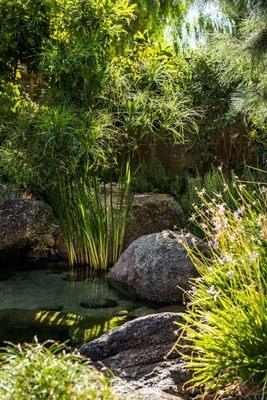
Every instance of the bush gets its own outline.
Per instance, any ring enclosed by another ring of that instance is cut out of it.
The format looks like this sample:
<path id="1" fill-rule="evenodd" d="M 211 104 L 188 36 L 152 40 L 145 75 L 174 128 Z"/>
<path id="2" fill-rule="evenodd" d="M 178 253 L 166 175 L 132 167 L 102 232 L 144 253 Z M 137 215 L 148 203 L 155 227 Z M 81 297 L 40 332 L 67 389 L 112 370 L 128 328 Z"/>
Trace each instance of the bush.
<path id="1" fill-rule="evenodd" d="M 135 46 L 131 48 L 122 56 L 114 57 L 108 65 L 103 82 L 103 87 L 99 97 L 99 108 L 107 110 L 112 117 L 119 136 L 125 136 L 125 149 L 139 149 L 140 145 L 146 143 L 152 148 L 156 143 L 163 142 L 170 144 L 184 142 L 188 135 L 198 130 L 198 121 L 201 115 L 200 110 L 193 105 L 191 96 L 187 93 L 186 88 L 190 74 L 190 70 L 187 63 L 183 57 L 177 54 L 169 47 L 150 42 L 148 38 L 140 34 L 135 37 Z"/>
<path id="2" fill-rule="evenodd" d="M 165 168 L 161 162 L 156 156 L 153 151 L 148 160 L 142 162 L 137 171 L 135 175 L 134 183 L 136 191 L 141 193 L 146 192 L 154 192 L 165 193 L 168 182 L 168 179 Z"/>
<path id="3" fill-rule="evenodd" d="M 183 225 L 191 230 L 196 235 L 202 236 L 202 230 L 194 222 L 194 216 L 195 206 L 199 206 L 201 203 L 201 199 L 198 194 L 202 191 L 205 191 L 206 197 L 210 198 L 214 197 L 218 199 L 223 199 L 230 208 L 233 208 L 234 204 L 231 196 L 229 196 L 229 192 L 224 188 L 226 184 L 232 187 L 234 181 L 233 177 L 225 178 L 222 177 L 222 173 L 218 169 L 213 167 L 204 177 L 198 176 L 196 178 L 192 178 L 188 180 L 185 192 L 180 198 L 179 200 L 185 214 Z M 188 226 L 188 218 L 191 222 Z M 193 215 L 193 218 L 189 218 L 189 217 Z"/>
<path id="4" fill-rule="evenodd" d="M 105 377 L 94 369 L 86 364 L 82 358 L 72 353 L 68 353 L 64 345 L 60 345 L 52 342 L 47 342 L 42 345 L 37 343 L 32 345 L 28 344 L 15 346 L 11 345 L 4 349 L 0 356 L 1 367 L 0 372 L 0 398 L 7 400 L 34 400 L 38 399 L 43 400 L 49 399 L 58 400 L 86 400 L 90 399 L 99 400 L 103 399 L 108 400 L 113 400 L 114 397 L 109 387 L 109 383 Z"/>
<path id="5" fill-rule="evenodd" d="M 196 217 L 208 243 L 209 257 L 202 255 L 197 249 L 191 250 L 187 249 L 195 266 L 200 274 L 200 278 L 192 281 L 191 302 L 187 312 L 184 316 L 183 330 L 182 337 L 188 342 L 182 347 L 188 351 L 184 355 L 187 367 L 195 372 L 190 383 L 194 386 L 203 386 L 206 392 L 217 392 L 221 389 L 229 388 L 260 396 L 263 400 L 267 395 L 267 235 L 267 216 L 266 212 L 267 198 L 267 192 L 266 187 L 259 185 L 256 190 L 250 192 L 245 185 L 239 184 L 236 188 L 237 198 L 235 200 L 228 186 L 228 192 L 236 206 L 236 211 L 232 211 L 225 203 L 205 197 L 201 192 L 202 205 L 196 207 Z"/>
<path id="6" fill-rule="evenodd" d="M 87 112 L 80 113 L 74 108 L 63 105 L 50 107 L 38 106 L 34 103 L 26 107 L 22 108 L 13 116 L 11 121 L 1 127 L 4 140 L 0 148 L 1 152 L 0 165 L 2 178 L 29 188 L 41 188 L 44 192 L 49 185 L 58 184 L 62 177 L 71 177 L 76 170 L 85 171 L 94 167 L 107 165 L 111 157 L 113 144 L 116 140 L 109 126 L 109 122 L 104 116 Z"/>
<path id="7" fill-rule="evenodd" d="M 142 162 L 141 162 L 134 175 L 133 183 L 133 187 L 135 191 L 142 193 L 148 192 L 159 193 L 167 193 L 171 194 L 176 197 L 180 194 L 183 184 L 183 176 L 168 170 L 162 163 L 153 150 L 152 150 L 149 158 Z"/>

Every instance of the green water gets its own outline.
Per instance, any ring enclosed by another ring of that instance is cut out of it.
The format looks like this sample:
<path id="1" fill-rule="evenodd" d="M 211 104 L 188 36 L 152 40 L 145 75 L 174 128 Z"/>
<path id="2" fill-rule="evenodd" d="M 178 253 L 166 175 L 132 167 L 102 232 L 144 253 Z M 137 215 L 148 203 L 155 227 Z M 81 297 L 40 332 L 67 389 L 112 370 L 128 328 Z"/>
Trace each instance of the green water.
<path id="1" fill-rule="evenodd" d="M 39 341 L 44 341 L 48 339 L 67 341 L 74 346 L 78 346 L 85 342 L 93 339 L 111 329 L 137 317 L 160 311 L 157 306 L 148 304 L 123 297 L 107 283 L 106 276 L 87 273 L 83 270 L 72 273 L 63 270 L 45 269 L 32 270 L 28 269 L 20 270 L 10 267 L 6 270 L 2 268 L 0 275 L 0 342 L 11 341 L 16 343 L 21 342 L 31 342 L 36 335 Z"/>

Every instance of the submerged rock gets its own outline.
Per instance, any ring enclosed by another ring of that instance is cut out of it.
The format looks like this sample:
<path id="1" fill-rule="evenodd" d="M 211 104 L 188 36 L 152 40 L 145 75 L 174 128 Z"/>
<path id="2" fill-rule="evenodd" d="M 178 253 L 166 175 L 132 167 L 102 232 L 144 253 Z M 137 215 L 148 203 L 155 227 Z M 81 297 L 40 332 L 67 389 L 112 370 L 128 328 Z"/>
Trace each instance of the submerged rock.
<path id="1" fill-rule="evenodd" d="M 85 302 L 81 302 L 80 305 L 82 307 L 87 309 L 94 308 L 113 308 L 118 306 L 118 304 L 115 300 L 109 299 L 95 299 L 89 303 Z"/>
<path id="2" fill-rule="evenodd" d="M 190 260 L 186 250 L 180 241 L 185 239 L 190 247 L 192 247 L 195 239 L 192 235 L 185 238 L 183 233 L 174 233 L 170 231 L 164 231 L 162 232 L 143 236 L 134 241 L 124 252 L 116 264 L 110 271 L 108 276 L 111 283 L 119 289 L 122 293 L 145 300 L 171 304 L 172 303 L 183 302 L 185 298 L 185 292 L 190 289 L 189 279 L 198 276 L 197 271 Z"/>
<path id="3" fill-rule="evenodd" d="M 170 352 L 177 341 L 178 336 L 176 323 L 181 318 L 178 313 L 163 313 L 142 317 L 126 323 L 95 340 L 88 343 L 80 348 L 80 353 L 84 356 L 89 358 L 98 366 L 103 365 L 111 370 L 117 377 L 121 378 L 129 384 L 132 389 L 137 389 L 150 388 L 178 395 L 183 392 L 182 386 L 188 378 L 188 373 L 183 367 L 177 351 Z"/>

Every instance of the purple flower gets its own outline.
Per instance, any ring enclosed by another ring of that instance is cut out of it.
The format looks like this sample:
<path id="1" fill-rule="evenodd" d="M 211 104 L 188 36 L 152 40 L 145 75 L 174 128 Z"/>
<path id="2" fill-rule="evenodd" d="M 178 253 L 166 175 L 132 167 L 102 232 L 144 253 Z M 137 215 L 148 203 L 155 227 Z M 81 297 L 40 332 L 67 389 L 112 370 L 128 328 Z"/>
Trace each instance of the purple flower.
<path id="1" fill-rule="evenodd" d="M 234 276 L 234 272 L 232 270 L 228 270 L 230 271 L 227 271 L 226 275 L 229 277 L 233 277 Z"/>
<path id="2" fill-rule="evenodd" d="M 220 293 L 220 292 L 215 289 L 214 285 L 212 285 L 206 292 L 214 297 L 214 300 L 216 300 Z"/>

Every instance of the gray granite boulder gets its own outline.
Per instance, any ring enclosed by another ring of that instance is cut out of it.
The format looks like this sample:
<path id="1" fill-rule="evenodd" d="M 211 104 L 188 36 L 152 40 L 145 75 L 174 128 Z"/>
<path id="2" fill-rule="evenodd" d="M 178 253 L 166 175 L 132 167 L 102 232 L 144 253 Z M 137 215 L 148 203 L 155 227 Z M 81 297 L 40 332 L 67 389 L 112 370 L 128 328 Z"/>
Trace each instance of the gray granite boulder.
<path id="1" fill-rule="evenodd" d="M 127 247 L 130 243 L 138 238 L 147 234 L 159 232 L 163 230 L 170 229 L 172 230 L 179 225 L 183 212 L 181 207 L 174 197 L 168 194 L 147 193 L 145 194 L 135 194 L 133 200 L 125 235 L 125 246 Z"/>
<path id="2" fill-rule="evenodd" d="M 164 231 L 162 232 L 143 236 L 132 242 L 109 273 L 109 280 L 118 290 L 127 295 L 149 301 L 172 304 L 173 303 L 184 302 L 186 297 L 185 293 L 190 289 L 189 279 L 198 276 L 197 272 L 190 259 L 182 243 L 185 239 L 191 248 L 196 240 L 192 235 L 185 235 L 181 232 Z"/>
<path id="3" fill-rule="evenodd" d="M 43 202 L 30 199 L 10 199 L 0 203 L 0 259 L 30 258 L 55 255 L 61 257 L 66 257 L 66 246 L 64 249 L 64 240 L 55 221 L 51 208 Z"/>
<path id="4" fill-rule="evenodd" d="M 142 317 L 126 323 L 118 328 L 114 329 L 97 339 L 86 344 L 80 349 L 80 353 L 84 356 L 90 358 L 93 363 L 100 368 L 104 366 L 112 371 L 117 378 L 127 383 L 128 387 L 132 390 L 150 389 L 177 395 L 184 393 L 182 387 L 185 382 L 188 378 L 189 374 L 185 369 L 177 351 L 170 352 L 177 341 L 178 335 L 176 322 L 182 319 L 178 313 L 163 313 Z M 119 383 L 118 387 L 123 387 Z"/>

